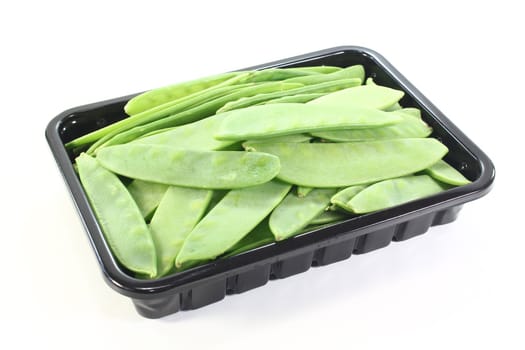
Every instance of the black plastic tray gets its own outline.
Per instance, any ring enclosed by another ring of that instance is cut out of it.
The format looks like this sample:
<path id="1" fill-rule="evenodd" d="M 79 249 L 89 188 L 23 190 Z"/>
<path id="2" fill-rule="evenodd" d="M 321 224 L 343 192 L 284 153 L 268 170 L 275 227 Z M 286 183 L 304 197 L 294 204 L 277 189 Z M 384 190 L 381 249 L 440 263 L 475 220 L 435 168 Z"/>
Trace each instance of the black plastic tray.
<path id="1" fill-rule="evenodd" d="M 176 274 L 152 281 L 136 279 L 125 272 L 112 256 L 72 165 L 72 155 L 66 151 L 64 144 L 77 137 L 126 117 L 122 108 L 132 95 L 70 109 L 52 119 L 46 130 L 46 138 L 75 203 L 97 257 L 106 281 L 116 291 L 131 298 L 138 312 L 147 318 L 158 318 L 178 311 L 195 309 L 220 300 L 228 294 L 241 293 L 266 284 L 268 280 L 283 278 L 306 271 L 312 266 L 320 266 L 347 259 L 353 254 L 363 254 L 389 245 L 391 241 L 402 241 L 426 232 L 430 226 L 444 224 L 454 221 L 463 204 L 483 196 L 490 190 L 495 174 L 494 167 L 490 159 L 384 58 L 376 52 L 362 47 L 344 46 L 324 50 L 248 68 L 253 69 L 316 65 L 332 65 L 344 67 L 361 63 L 365 68 L 367 77 L 373 77 L 377 83 L 405 91 L 401 105 L 421 108 L 424 120 L 434 129 L 432 136 L 442 141 L 449 149 L 446 160 L 458 169 L 473 182 L 468 185 L 451 189 L 439 194 L 373 213 L 360 216 L 277 243 L 273 243 L 233 257 L 222 259 Z"/>

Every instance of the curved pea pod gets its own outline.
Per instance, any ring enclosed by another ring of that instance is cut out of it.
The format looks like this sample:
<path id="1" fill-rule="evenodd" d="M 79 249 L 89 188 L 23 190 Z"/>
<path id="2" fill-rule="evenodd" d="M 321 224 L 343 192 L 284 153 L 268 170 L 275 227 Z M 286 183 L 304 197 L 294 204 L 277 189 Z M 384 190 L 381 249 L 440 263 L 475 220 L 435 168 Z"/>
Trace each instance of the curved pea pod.
<path id="1" fill-rule="evenodd" d="M 227 251 L 225 255 L 223 256 L 224 258 L 232 256 L 237 255 L 246 251 L 271 243 L 275 241 L 275 239 L 269 227 L 268 220 L 269 219 L 265 219 L 260 223 L 247 235 Z"/>
<path id="2" fill-rule="evenodd" d="M 239 109 L 259 104 L 263 102 L 286 96 L 303 94 L 332 92 L 347 88 L 359 86 L 362 82 L 357 78 L 351 78 L 349 79 L 343 79 L 299 87 L 286 91 L 268 93 L 257 95 L 253 95 L 246 98 L 241 98 L 237 100 L 233 100 L 217 110 L 217 113 L 223 113 L 232 110 Z M 286 83 L 289 84 L 299 84 L 297 83 Z"/>
<path id="3" fill-rule="evenodd" d="M 180 250 L 186 238 L 204 214 L 212 196 L 212 191 L 208 190 L 170 186 L 161 201 L 149 225 L 153 240 L 157 249 L 158 271 L 158 276 L 163 276 L 173 269 L 176 257 Z"/>
<path id="4" fill-rule="evenodd" d="M 135 201 L 141 212 L 145 220 L 149 220 L 162 199 L 168 188 L 168 185 L 139 180 L 134 180 L 126 187 Z"/>
<path id="5" fill-rule="evenodd" d="M 370 108 L 385 109 L 397 103 L 404 95 L 403 91 L 393 89 L 377 85 L 364 85 L 337 91 L 311 101 L 306 104 L 333 105 L 345 105 L 362 106 Z"/>
<path id="6" fill-rule="evenodd" d="M 285 80 L 287 82 L 292 82 L 301 83 L 307 85 L 317 84 L 323 82 L 341 79 L 357 78 L 360 79 L 360 84 L 364 81 L 364 77 L 365 73 L 363 65 L 354 65 L 331 73 L 325 74 L 312 75 L 299 77 L 290 78 Z"/>
<path id="7" fill-rule="evenodd" d="M 128 101 L 124 107 L 124 111 L 129 115 L 134 115 L 167 102 L 178 99 L 209 88 L 236 76 L 240 75 L 243 72 L 230 72 L 227 73 L 200 78 L 195 80 L 174 84 L 148 91 L 134 97 Z"/>
<path id="8" fill-rule="evenodd" d="M 427 168 L 443 157 L 449 150 L 435 138 L 418 138 L 416 139 L 404 139 L 342 143 L 280 143 L 276 144 L 262 143 L 253 143 L 249 145 L 254 151 L 273 154 L 279 157 L 281 162 L 281 170 L 277 176 L 280 180 L 297 185 L 320 188 L 335 187 L 345 187 L 362 184 L 367 184 L 390 178 L 407 175 Z"/>
<path id="9" fill-rule="evenodd" d="M 432 129 L 421 119 L 405 113 L 402 110 L 389 113 L 401 117 L 401 122 L 394 124 L 376 128 L 346 130 L 328 131 L 312 132 L 311 135 L 331 141 L 340 142 L 360 141 L 369 140 L 382 140 L 404 138 L 421 138 L 429 136 L 432 132 Z"/>
<path id="10" fill-rule="evenodd" d="M 337 211 L 330 210 L 326 210 L 310 221 L 309 225 L 307 226 L 314 225 L 322 225 L 344 220 L 350 218 L 350 214 Z"/>
<path id="11" fill-rule="evenodd" d="M 398 111 L 400 113 L 407 114 L 420 119 L 422 118 L 421 111 L 420 109 L 413 107 L 405 107 Z"/>
<path id="12" fill-rule="evenodd" d="M 170 146 L 180 148 L 198 150 L 220 150 L 232 145 L 236 141 L 226 140 L 216 140 L 213 135 L 219 127 L 224 119 L 225 115 L 216 115 L 192 123 L 183 125 L 158 133 L 136 139 L 131 143 L 142 144 L 153 144 Z"/>
<path id="13" fill-rule="evenodd" d="M 238 82 L 241 83 L 253 83 L 257 82 L 280 81 L 285 80 L 290 78 L 313 75 L 317 75 L 320 73 L 317 72 L 294 68 L 269 68 L 269 69 L 249 71 L 244 74 L 245 75 L 239 77 Z"/>
<path id="14" fill-rule="evenodd" d="M 139 209 L 128 191 L 116 175 L 102 167 L 96 159 L 83 153 L 76 159 L 80 180 L 104 235 L 112 252 L 118 261 L 130 271 L 153 278 L 157 275 L 155 247 L 149 230 Z"/>
<path id="15" fill-rule="evenodd" d="M 278 157 L 269 154 L 238 151 L 206 151 L 188 150 L 159 145 L 126 144 L 100 149 L 97 158 L 103 166 L 114 172 L 131 178 L 178 186 L 211 189 L 228 189 L 252 186 L 270 181 L 279 172 L 280 164 Z"/>
<path id="16" fill-rule="evenodd" d="M 355 213 L 361 214 L 388 208 L 414 200 L 426 197 L 441 192 L 447 188 L 427 175 L 419 175 L 417 176 L 410 176 L 393 179 L 385 180 L 372 185 L 363 190 L 353 197 L 347 204 L 351 211 Z"/>
<path id="17" fill-rule="evenodd" d="M 331 197 L 330 202 L 339 207 L 348 211 L 350 211 L 350 208 L 348 208 L 347 203 L 356 195 L 365 188 L 366 188 L 366 186 L 360 185 L 354 185 L 356 186 L 351 186 L 344 189 L 338 192 L 333 196 Z"/>
<path id="18" fill-rule="evenodd" d="M 457 186 L 466 185 L 472 182 L 466 178 L 458 171 L 450 165 L 443 160 L 440 160 L 425 170 L 425 172 L 435 179 L 444 183 Z"/>
<path id="19" fill-rule="evenodd" d="M 270 216 L 269 223 L 270 228 L 274 236 L 277 241 L 283 240 L 297 234 L 300 230 L 304 228 L 316 217 L 325 210 L 330 203 L 330 198 L 337 191 L 334 189 L 314 189 L 305 197 L 299 197 L 291 191 L 280 204 L 275 208 Z"/>
<path id="20" fill-rule="evenodd" d="M 299 94 L 280 97 L 263 102 L 261 103 L 264 104 L 285 103 L 305 103 L 325 95 L 327 93 L 306 93 L 302 94 Z"/>
<path id="21" fill-rule="evenodd" d="M 393 124 L 403 120 L 400 116 L 378 110 L 351 106 L 323 106 L 293 103 L 281 103 L 283 104 L 259 105 L 229 112 L 214 136 L 220 140 L 240 140 L 255 139 L 309 132 L 345 129 L 353 129 L 370 128 Z"/>
<path id="22" fill-rule="evenodd" d="M 276 181 L 272 181 L 261 185 L 232 190 L 199 222 L 186 239 L 176 259 L 176 266 L 181 267 L 193 261 L 199 261 L 213 259 L 226 252 L 257 226 L 287 194 L 292 186 Z"/>
<path id="23" fill-rule="evenodd" d="M 155 130 L 190 123 L 213 115 L 217 110 L 227 102 L 236 100 L 245 96 L 251 96 L 265 93 L 278 91 L 279 92 L 295 88 L 301 84 L 293 83 L 271 82 L 245 86 L 225 86 L 231 93 L 214 98 L 201 100 L 200 103 L 186 109 L 177 109 L 181 106 L 175 106 L 177 113 L 160 118 L 153 118 L 156 120 L 142 123 L 131 128 L 127 124 L 124 128 L 108 134 L 103 137 L 96 142 L 88 149 L 88 153 L 95 153 L 98 148 L 125 143 L 129 142 Z M 145 112 L 149 114 L 149 110 Z"/>

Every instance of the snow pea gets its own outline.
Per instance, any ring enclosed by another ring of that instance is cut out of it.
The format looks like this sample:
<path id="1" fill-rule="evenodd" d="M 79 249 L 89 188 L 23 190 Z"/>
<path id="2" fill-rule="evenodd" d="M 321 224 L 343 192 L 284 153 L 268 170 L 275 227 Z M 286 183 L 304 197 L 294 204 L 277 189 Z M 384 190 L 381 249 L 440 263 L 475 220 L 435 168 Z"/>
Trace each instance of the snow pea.
<path id="1" fill-rule="evenodd" d="M 407 175 L 427 168 L 443 157 L 449 150 L 435 138 L 416 138 L 345 143 L 251 143 L 250 148 L 258 152 L 273 154 L 279 157 L 281 164 L 281 169 L 277 178 L 283 181 L 297 185 L 320 188 L 333 187 L 344 187 L 361 184 L 367 184 L 390 178 Z"/>
<path id="2" fill-rule="evenodd" d="M 331 188 L 319 189 L 315 188 L 306 197 L 298 197 L 295 193 L 290 192 L 279 205 L 275 208 L 270 216 L 269 223 L 270 228 L 276 240 L 279 241 L 293 236 L 308 225 L 312 220 L 323 212 L 330 203 L 331 196 L 337 191 Z"/>
<path id="3" fill-rule="evenodd" d="M 330 210 L 326 210 L 310 221 L 309 225 L 307 226 L 314 225 L 322 225 L 330 223 L 332 223 L 350 218 L 350 216 L 348 213 L 344 213 L 339 211 Z"/>
<path id="4" fill-rule="evenodd" d="M 324 131 L 343 129 L 352 129 L 371 128 L 393 124 L 403 120 L 400 116 L 374 109 L 349 106 L 322 106 L 296 103 L 282 103 L 280 104 L 258 105 L 228 112 L 219 129 L 214 136 L 219 140 L 240 140 L 255 139 L 294 134 L 305 132 Z"/>
<path id="5" fill-rule="evenodd" d="M 338 142 L 342 142 L 385 139 L 408 138 L 412 138 L 427 137 L 432 133 L 432 129 L 423 121 L 419 118 L 405 112 L 403 109 L 397 111 L 388 113 L 399 116 L 401 118 L 401 122 L 391 125 L 376 128 L 360 129 L 358 130 L 354 129 L 330 131 L 321 131 L 311 132 L 312 135 L 323 139 Z"/>
<path id="6" fill-rule="evenodd" d="M 425 172 L 435 179 L 444 183 L 457 186 L 466 185 L 472 182 L 466 178 L 458 171 L 446 162 L 444 160 L 440 160 L 425 170 Z"/>
<path id="7" fill-rule="evenodd" d="M 149 220 L 153 214 L 155 210 L 159 204 L 168 188 L 168 185 L 150 182 L 139 180 L 133 180 L 127 187 L 127 189 L 130 193 L 135 201 L 141 212 L 145 220 Z"/>
<path id="8" fill-rule="evenodd" d="M 212 191 L 208 190 L 170 186 L 163 197 L 149 225 L 153 240 L 157 249 L 158 271 L 158 276 L 163 276 L 172 270 L 174 266 L 176 256 L 180 250 L 185 239 L 201 218 L 205 211 L 209 203 L 212 196 Z"/>
<path id="9" fill-rule="evenodd" d="M 231 101 L 219 109 L 216 113 L 222 113 L 228 111 L 247 107 L 259 104 L 266 101 L 286 96 L 302 94 L 330 92 L 336 91 L 347 88 L 356 87 L 362 84 L 358 78 L 351 78 L 349 79 L 343 79 L 299 87 L 289 91 L 285 91 L 253 95 L 249 97 Z M 319 99 L 318 99 L 308 102 L 311 103 Z M 291 84 L 298 84 L 296 83 L 288 83 Z M 320 98 L 324 98 L 326 95 Z"/>
<path id="10" fill-rule="evenodd" d="M 313 189 L 312 187 L 298 186 L 297 187 L 297 196 L 300 197 L 304 197 L 308 195 Z"/>
<path id="11" fill-rule="evenodd" d="M 355 65 L 333 72 L 333 73 L 313 75 L 305 76 L 290 78 L 285 80 L 287 82 L 294 82 L 301 83 L 307 85 L 317 84 L 324 82 L 337 80 L 342 79 L 356 78 L 360 79 L 359 86 L 364 81 L 364 77 L 365 73 L 363 65 Z"/>
<path id="12" fill-rule="evenodd" d="M 134 115 L 157 106 L 201 91 L 226 81 L 231 78 L 239 75 L 244 72 L 230 72 L 226 73 L 204 77 L 197 79 L 183 82 L 151 90 L 138 95 L 129 100 L 124 107 L 124 111 L 129 115 Z"/>
<path id="13" fill-rule="evenodd" d="M 377 85 L 364 85 L 336 91 L 306 103 L 308 104 L 325 105 L 342 105 L 363 106 L 369 108 L 385 109 L 393 105 L 401 99 L 404 95 L 403 91 L 393 89 Z"/>
<path id="14" fill-rule="evenodd" d="M 268 218 L 266 218 L 259 224 L 248 234 L 226 252 L 224 258 L 232 256 L 237 255 L 246 251 L 271 243 L 275 241 L 275 239 L 269 227 Z"/>
<path id="15" fill-rule="evenodd" d="M 384 209 L 438 193 L 447 188 L 427 175 L 418 175 L 416 176 L 409 176 L 385 180 L 374 184 L 366 188 L 353 197 L 347 204 L 348 208 L 353 212 L 359 214 L 371 212 Z"/>
<path id="16" fill-rule="evenodd" d="M 185 264 L 194 261 L 213 259 L 226 252 L 257 226 L 282 200 L 290 190 L 292 186 L 275 180 L 260 185 L 231 190 L 195 227 L 187 237 L 176 259 L 176 266 L 181 267 Z"/>
<path id="17" fill-rule="evenodd" d="M 247 140 L 247 141 L 243 143 L 243 147 L 249 147 L 249 144 L 253 142 L 264 143 L 279 143 L 286 142 L 305 143 L 309 142 L 312 138 L 312 137 L 306 134 L 290 134 L 292 135 L 276 136 L 258 139 L 256 140 Z"/>
<path id="18" fill-rule="evenodd" d="M 302 94 L 299 94 L 280 97 L 266 101 L 262 102 L 261 104 L 285 103 L 305 103 L 325 95 L 327 93 L 306 93 Z"/>
<path id="19" fill-rule="evenodd" d="M 125 268 L 138 274 L 154 278 L 157 274 L 155 246 L 148 228 L 138 207 L 128 191 L 116 175 L 102 167 L 96 159 L 82 153 L 76 160 L 80 180 L 105 238 L 112 252 L 116 258 Z"/>
<path id="20" fill-rule="evenodd" d="M 98 153 L 97 159 L 106 168 L 118 174 L 141 180 L 178 186 L 211 189 L 230 189 L 257 185 L 271 180 L 279 172 L 280 164 L 278 157 L 269 154 L 238 151 L 206 151 L 188 150 L 159 145 L 126 144 L 103 148 Z"/>

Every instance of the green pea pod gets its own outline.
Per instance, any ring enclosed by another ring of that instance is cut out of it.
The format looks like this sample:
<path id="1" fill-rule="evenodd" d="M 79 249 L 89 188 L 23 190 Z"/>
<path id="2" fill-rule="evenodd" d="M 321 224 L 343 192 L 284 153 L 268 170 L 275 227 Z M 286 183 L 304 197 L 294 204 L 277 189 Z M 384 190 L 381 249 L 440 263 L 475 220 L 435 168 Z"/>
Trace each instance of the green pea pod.
<path id="1" fill-rule="evenodd" d="M 130 271 L 153 278 L 157 275 L 155 247 L 149 230 L 138 207 L 128 191 L 116 175 L 102 167 L 97 160 L 83 153 L 76 159 L 80 180 L 111 251 L 119 262 Z"/>
<path id="2" fill-rule="evenodd" d="M 141 125 L 135 127 L 125 131 L 121 131 L 113 135 L 107 135 L 98 141 L 89 148 L 88 152 L 93 153 L 100 147 L 121 144 L 129 142 L 155 130 L 190 123 L 210 116 L 214 114 L 216 110 L 228 102 L 236 100 L 244 96 L 250 96 L 275 91 L 280 91 L 297 88 L 300 84 L 294 83 L 271 82 L 248 86 L 244 86 L 224 96 L 208 100 L 203 100 L 202 103 L 188 109 L 183 110 L 175 114 Z"/>
<path id="3" fill-rule="evenodd" d="M 349 214 L 338 211 L 329 210 L 325 210 L 311 221 L 308 225 L 322 225 L 336 222 L 344 220 L 350 218 Z"/>
<path id="4" fill-rule="evenodd" d="M 368 140 L 380 140 L 404 138 L 421 138 L 429 136 L 432 132 L 432 129 L 423 121 L 419 118 L 403 112 L 405 110 L 398 110 L 400 111 L 390 112 L 390 113 L 398 116 L 401 118 L 401 122 L 391 125 L 376 128 L 330 131 L 318 131 L 310 133 L 314 136 L 327 140 L 338 142 L 363 141 Z"/>
<path id="5" fill-rule="evenodd" d="M 130 193 L 135 201 L 141 212 L 145 220 L 149 220 L 152 216 L 154 212 L 168 188 L 168 186 L 163 184 L 156 183 L 139 180 L 133 180 L 127 187 L 127 189 Z"/>
<path id="6" fill-rule="evenodd" d="M 280 97 L 266 101 L 265 101 L 260 104 L 288 103 L 305 103 L 325 95 L 327 93 L 306 93 L 302 94 L 299 94 Z"/>
<path id="7" fill-rule="evenodd" d="M 309 72 L 325 74 L 332 73 L 340 70 L 344 68 L 333 66 L 308 66 L 306 67 L 296 67 L 295 69 L 304 71 Z"/>
<path id="8" fill-rule="evenodd" d="M 212 196 L 212 190 L 207 190 L 170 186 L 163 197 L 149 225 L 151 233 L 157 249 L 158 269 L 158 275 L 162 276 L 173 270 L 175 259 L 181 248 L 185 239 L 201 218 L 205 211 Z"/>
<path id="9" fill-rule="evenodd" d="M 263 184 L 230 191 L 195 227 L 186 239 L 176 259 L 176 266 L 181 267 L 188 262 L 212 259 L 226 252 L 250 232 L 277 206 L 290 190 L 290 185 L 276 181 L 272 181 Z"/>
<path id="10" fill-rule="evenodd" d="M 283 103 L 281 104 L 259 105 L 228 112 L 219 129 L 214 136 L 219 140 L 242 140 L 263 138 L 309 132 L 345 129 L 357 129 L 378 127 L 393 124 L 403 120 L 398 115 L 377 110 L 351 106 L 323 106 L 294 103 Z"/>
<path id="11" fill-rule="evenodd" d="M 255 95 L 249 97 L 231 101 L 218 110 L 217 113 L 221 113 L 256 105 L 266 101 L 286 96 L 304 94 L 336 91 L 347 88 L 359 86 L 362 82 L 357 78 L 353 78 L 349 79 L 343 79 L 299 87 L 289 91 L 284 91 Z M 317 99 L 309 102 L 316 101 Z"/>
<path id="12" fill-rule="evenodd" d="M 315 84 L 342 79 L 356 78 L 360 79 L 360 85 L 364 81 L 364 77 L 365 73 L 363 65 L 355 65 L 333 72 L 333 73 L 313 75 L 305 76 L 290 78 L 285 80 L 287 82 L 292 82 L 301 83 L 305 85 L 310 85 Z"/>
<path id="13" fill-rule="evenodd" d="M 465 185 L 471 183 L 471 181 L 464 177 L 461 173 L 444 161 L 440 160 L 425 170 L 425 172 L 435 179 L 444 183 L 457 186 Z"/>
<path id="14" fill-rule="evenodd" d="M 230 72 L 201 78 L 154 89 L 143 93 L 134 97 L 128 101 L 124 107 L 125 112 L 129 115 L 134 115 L 157 106 L 201 91 L 216 85 L 242 73 L 243 72 Z"/>
<path id="15" fill-rule="evenodd" d="M 354 185 L 356 186 L 351 186 L 344 189 L 336 193 L 330 200 L 330 202 L 337 206 L 337 207 L 350 211 L 350 209 L 347 204 L 351 199 L 361 191 L 366 188 L 366 186 L 360 185 Z"/>
<path id="16" fill-rule="evenodd" d="M 280 204 L 275 208 L 270 216 L 269 223 L 270 228 L 276 239 L 278 241 L 291 237 L 298 233 L 301 229 L 305 228 L 312 220 L 323 212 L 330 203 L 330 199 L 337 189 L 314 189 L 305 197 L 299 197 L 291 191 Z"/>
<path id="17" fill-rule="evenodd" d="M 153 135 L 136 139 L 131 143 L 140 144 L 153 144 L 170 146 L 180 148 L 198 150 L 221 150 L 235 143 L 235 141 L 228 140 L 220 141 L 214 138 L 213 135 L 220 126 L 226 115 L 222 114 L 213 116 L 191 123 L 172 128 L 160 133 L 154 133 Z"/>
<path id="18" fill-rule="evenodd" d="M 377 85 L 363 85 L 353 88 L 349 88 L 331 93 L 317 99 L 308 102 L 308 104 L 325 105 L 344 105 L 363 106 L 369 108 L 385 109 L 393 105 L 403 97 L 404 93 L 403 91 L 393 89 Z"/>
<path id="19" fill-rule="evenodd" d="M 230 257 L 267 244 L 276 241 L 269 227 L 268 219 L 264 219 L 261 223 L 256 226 L 252 231 L 227 251 L 223 258 Z"/>
<path id="20" fill-rule="evenodd" d="M 410 176 L 393 179 L 385 180 L 372 185 L 363 190 L 353 197 L 347 204 L 348 208 L 353 212 L 359 214 L 366 213 L 388 208 L 414 200 L 432 195 L 441 192 L 447 188 L 427 175 L 419 175 L 417 176 Z"/>
<path id="21" fill-rule="evenodd" d="M 271 180 L 279 172 L 280 164 L 278 157 L 269 154 L 238 151 L 202 151 L 181 149 L 160 145 L 127 144 L 108 147 L 100 150 L 97 157 L 98 161 L 105 167 L 114 172 L 131 178 L 177 186 L 211 189 L 231 189 L 257 185 Z"/>
<path id="22" fill-rule="evenodd" d="M 285 80 L 290 78 L 313 75 L 318 75 L 319 73 L 302 69 L 292 68 L 268 68 L 270 69 L 259 70 L 246 72 L 246 74 L 238 79 L 238 83 L 254 83 L 259 82 L 280 81 Z"/>
<path id="23" fill-rule="evenodd" d="M 286 143 L 290 142 L 299 143 L 306 143 L 310 141 L 312 137 L 306 134 L 293 134 L 291 135 L 277 136 L 258 139 L 256 140 L 248 140 L 242 144 L 245 149 L 249 147 L 249 144 L 253 142 L 262 143 Z"/>
<path id="24" fill-rule="evenodd" d="M 281 180 L 293 184 L 317 188 L 340 187 L 371 183 L 390 178 L 408 175 L 427 168 L 443 157 L 449 150 L 435 138 L 417 138 L 344 143 L 279 143 L 275 144 L 263 143 L 253 143 L 249 145 L 254 151 L 268 153 L 278 156 L 281 162 L 281 169 L 277 177 Z"/>
<path id="25" fill-rule="evenodd" d="M 402 106 L 397 102 L 392 105 L 384 109 L 384 111 L 389 111 L 387 112 L 394 111 L 398 111 L 402 109 Z"/>

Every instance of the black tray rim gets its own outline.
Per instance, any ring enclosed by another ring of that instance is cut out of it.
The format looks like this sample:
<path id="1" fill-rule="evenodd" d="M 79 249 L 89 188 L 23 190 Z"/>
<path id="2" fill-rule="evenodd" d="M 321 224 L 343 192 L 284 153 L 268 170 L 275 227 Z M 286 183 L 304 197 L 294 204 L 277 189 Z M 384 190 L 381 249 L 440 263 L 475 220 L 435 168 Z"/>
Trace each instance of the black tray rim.
<path id="1" fill-rule="evenodd" d="M 340 242 L 353 239 L 362 235 L 413 219 L 423 215 L 466 203 L 481 197 L 491 190 L 495 176 L 495 168 L 490 158 L 379 53 L 365 47 L 348 45 L 334 47 L 250 67 L 243 69 L 263 69 L 290 65 L 330 56 L 351 52 L 361 54 L 372 60 L 397 81 L 406 93 L 415 100 L 460 143 L 480 162 L 481 174 L 478 179 L 467 185 L 451 189 L 441 193 L 388 209 L 356 217 L 337 224 L 305 233 L 281 242 L 269 244 L 247 252 L 155 280 L 143 280 L 132 277 L 121 270 L 111 253 L 66 151 L 59 132 L 61 124 L 73 114 L 99 108 L 106 105 L 126 101 L 138 94 L 133 94 L 71 108 L 59 114 L 50 121 L 45 132 L 45 136 L 81 219 L 106 282 L 118 292 L 131 298 L 142 299 L 156 298 L 190 289 L 198 285 L 220 278 L 225 278 L 239 274 L 261 266 Z"/>

